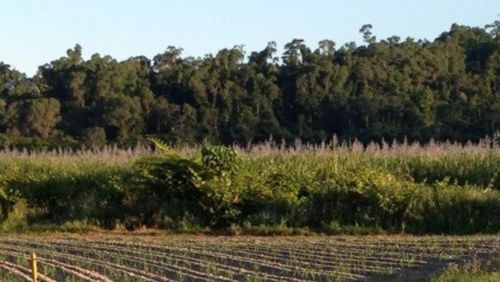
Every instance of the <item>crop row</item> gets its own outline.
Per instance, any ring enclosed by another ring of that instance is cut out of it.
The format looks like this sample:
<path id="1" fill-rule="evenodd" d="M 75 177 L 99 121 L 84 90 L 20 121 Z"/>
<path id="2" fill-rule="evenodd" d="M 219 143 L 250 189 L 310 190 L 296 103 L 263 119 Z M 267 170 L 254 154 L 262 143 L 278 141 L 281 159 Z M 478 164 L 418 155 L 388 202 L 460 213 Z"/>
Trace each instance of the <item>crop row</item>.
<path id="1" fill-rule="evenodd" d="M 346 238 L 331 239 L 327 238 L 272 238 L 255 240 L 247 238 L 225 238 L 184 237 L 180 236 L 140 239 L 121 236 L 105 236 L 83 237 L 79 236 L 59 237 L 41 236 L 37 238 L 27 236 L 7 237 L 0 238 L 0 274 L 10 280 L 28 281 L 30 273 L 29 268 L 29 254 L 34 253 L 38 254 L 42 281 L 257 281 L 325 281 L 346 280 L 361 281 L 376 277 L 387 277 L 407 275 L 409 271 L 414 275 L 426 275 L 441 271 L 452 263 L 463 263 L 475 259 L 500 259 L 500 239 L 493 237 L 474 239 L 438 240 L 431 238 L 424 240 L 405 239 L 389 240 L 372 237 L 358 239 Z"/>

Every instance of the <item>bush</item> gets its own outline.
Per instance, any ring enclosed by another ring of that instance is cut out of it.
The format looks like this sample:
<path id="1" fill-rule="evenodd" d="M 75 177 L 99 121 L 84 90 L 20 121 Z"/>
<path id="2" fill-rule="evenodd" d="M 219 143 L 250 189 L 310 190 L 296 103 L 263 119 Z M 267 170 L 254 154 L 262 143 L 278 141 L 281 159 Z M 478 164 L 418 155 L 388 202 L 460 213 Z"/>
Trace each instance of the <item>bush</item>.
<path id="1" fill-rule="evenodd" d="M 238 159 L 235 152 L 223 147 L 202 147 L 201 156 L 188 159 L 171 153 L 164 145 L 160 143 L 163 153 L 161 157 L 145 158 L 136 163 L 133 184 L 128 192 L 133 195 L 133 199 L 129 204 L 137 209 L 136 213 L 142 215 L 142 219 L 147 225 L 154 226 L 158 225 L 158 221 L 148 221 L 151 219 L 167 217 L 176 221 L 180 221 L 186 217 L 193 217 L 199 224 L 218 227 L 227 226 L 237 218 L 238 212 L 234 205 L 239 193 L 234 189 L 233 181 L 238 169 Z"/>

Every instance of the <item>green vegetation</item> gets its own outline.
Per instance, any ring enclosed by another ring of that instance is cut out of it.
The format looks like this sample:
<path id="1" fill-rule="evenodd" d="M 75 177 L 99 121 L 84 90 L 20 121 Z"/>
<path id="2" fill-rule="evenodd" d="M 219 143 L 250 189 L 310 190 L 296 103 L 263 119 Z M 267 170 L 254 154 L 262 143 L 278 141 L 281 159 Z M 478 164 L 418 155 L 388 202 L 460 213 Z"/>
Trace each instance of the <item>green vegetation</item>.
<path id="1" fill-rule="evenodd" d="M 377 41 L 370 25 L 364 25 L 360 31 L 366 44 L 357 46 L 353 42 L 339 47 L 331 40 L 322 40 L 316 49 L 306 46 L 303 39 L 294 39 L 286 45 L 280 61 L 275 42 L 271 42 L 262 50 L 247 54 L 240 45 L 201 58 L 183 57 L 181 48 L 172 47 L 150 59 L 140 55 L 123 61 L 95 54 L 88 60 L 83 59 L 81 46 L 77 45 L 64 56 L 40 67 L 36 75 L 30 78 L 0 62 L 0 147 L 59 148 L 99 147 L 108 144 L 129 147 L 142 142 L 145 136 L 156 136 L 175 144 L 197 144 L 205 140 L 212 144 L 253 144 L 263 142 L 270 138 L 292 144 L 296 138 L 315 145 L 336 135 L 343 141 L 359 140 L 366 144 L 372 141 L 392 140 L 427 143 L 432 139 L 467 142 L 494 135 L 500 128 L 500 20 L 483 28 L 455 25 L 432 41 L 393 37 Z"/>
<path id="2" fill-rule="evenodd" d="M 389 147 L 369 146 L 364 150 L 361 144 L 312 147 L 281 148 L 268 144 L 247 149 L 212 146 L 203 146 L 198 149 L 172 149 L 156 140 L 159 150 L 155 153 L 140 149 L 126 151 L 108 148 L 103 151 L 80 151 L 71 153 L 41 152 L 32 154 L 14 151 L 1 153 L 0 162 L 0 178 L 1 228 L 5 231 L 39 229 L 85 230 L 95 228 L 122 229 L 156 228 L 186 232 L 220 232 L 262 234 L 303 234 L 321 232 L 329 234 L 350 233 L 371 233 L 464 234 L 500 232 L 500 153 L 498 149 L 479 145 L 465 146 L 433 143 L 425 147 L 414 145 L 396 145 Z"/>
<path id="3" fill-rule="evenodd" d="M 435 277 L 432 281 L 439 282 L 470 282 L 491 282 L 500 281 L 500 258 L 497 257 L 492 260 L 475 261 L 469 262 L 465 264 L 459 265 L 454 265 L 444 272 Z"/>
<path id="4" fill-rule="evenodd" d="M 468 265 L 482 255 L 487 254 L 491 256 L 485 263 L 498 261 L 500 243 L 498 237 L 487 236 L 457 237 L 364 236 L 306 237 L 243 237 L 174 235 L 166 236 L 159 234 L 154 236 L 137 234 L 133 236 L 106 233 L 81 235 L 51 234 L 4 236 L 0 237 L 0 276 L 13 277 L 11 281 L 22 281 L 23 274 L 29 274 L 28 266 L 30 252 L 37 252 L 41 274 L 57 281 L 264 281 L 425 281 L 442 273 L 450 264 L 459 266 Z M 448 270 L 443 276 L 451 277 Z"/>

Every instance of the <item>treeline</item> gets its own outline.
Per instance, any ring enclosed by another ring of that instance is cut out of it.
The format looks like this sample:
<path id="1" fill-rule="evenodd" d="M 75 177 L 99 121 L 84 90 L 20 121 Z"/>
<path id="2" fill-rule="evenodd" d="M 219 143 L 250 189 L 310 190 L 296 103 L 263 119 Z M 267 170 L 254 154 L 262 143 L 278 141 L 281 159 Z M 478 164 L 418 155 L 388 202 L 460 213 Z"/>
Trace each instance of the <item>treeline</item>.
<path id="1" fill-rule="evenodd" d="M 118 62 L 110 56 L 93 55 L 89 60 L 82 59 L 82 48 L 78 45 L 67 51 L 67 55 L 40 67 L 34 77 L 29 77 L 0 62 L 0 146 L 20 145 L 55 146 L 74 145 L 100 146 L 105 144 L 132 145 L 149 136 L 157 136 L 172 143 L 197 143 L 203 141 L 216 144 L 244 144 L 261 142 L 270 138 L 279 141 L 292 142 L 297 139 L 307 142 L 317 143 L 336 135 L 343 140 L 379 141 L 404 140 L 426 142 L 432 138 L 437 140 L 472 141 L 493 134 L 500 129 L 500 21 L 482 28 L 455 25 L 431 42 L 426 40 L 402 39 L 395 36 L 378 41 L 367 24 L 360 31 L 366 44 L 359 46 L 352 42 L 338 48 L 332 40 L 322 40 L 316 50 L 306 46 L 303 40 L 295 39 L 286 45 L 281 58 L 277 55 L 276 44 L 271 42 L 261 51 L 246 54 L 241 45 L 201 58 L 181 57 L 182 49 L 171 47 L 151 60 L 143 55 Z"/>

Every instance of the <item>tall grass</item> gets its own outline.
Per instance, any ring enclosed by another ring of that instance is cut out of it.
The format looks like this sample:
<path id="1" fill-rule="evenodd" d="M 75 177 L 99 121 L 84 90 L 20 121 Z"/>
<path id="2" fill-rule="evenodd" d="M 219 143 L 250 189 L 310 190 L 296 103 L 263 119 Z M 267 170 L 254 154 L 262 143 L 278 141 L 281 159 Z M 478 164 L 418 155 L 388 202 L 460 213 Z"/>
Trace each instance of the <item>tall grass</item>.
<path id="1" fill-rule="evenodd" d="M 41 224 L 64 225 L 73 222 L 83 222 L 105 228 L 124 226 L 128 228 L 149 227 L 176 229 L 195 228 L 287 228 L 304 228 L 331 233 L 347 230 L 382 230 L 393 232 L 466 234 L 475 233 L 496 233 L 500 231 L 500 148 L 491 140 L 484 140 L 478 144 L 431 143 L 424 146 L 417 144 L 372 144 L 365 146 L 359 143 L 338 144 L 334 141 L 316 146 L 298 143 L 288 147 L 270 142 L 245 148 L 235 146 L 230 149 L 236 152 L 237 158 L 227 157 L 228 149 L 204 150 L 187 147 L 173 149 L 170 155 L 163 155 L 144 147 L 125 150 L 109 147 L 98 150 L 66 151 L 62 150 L 33 152 L 14 150 L 0 151 L 0 218 L 2 229 L 18 229 Z"/>

